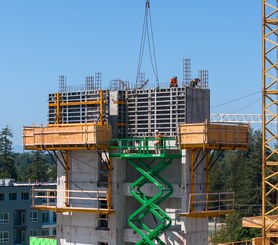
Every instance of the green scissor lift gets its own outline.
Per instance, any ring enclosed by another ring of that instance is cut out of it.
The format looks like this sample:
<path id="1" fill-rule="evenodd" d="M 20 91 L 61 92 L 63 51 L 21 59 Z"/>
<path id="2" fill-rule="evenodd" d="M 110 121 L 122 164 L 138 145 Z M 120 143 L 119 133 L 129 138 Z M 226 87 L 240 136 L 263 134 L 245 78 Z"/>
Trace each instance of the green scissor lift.
<path id="1" fill-rule="evenodd" d="M 30 245 L 57 245 L 57 242 L 56 238 L 44 237 L 30 237 Z"/>
<path id="2" fill-rule="evenodd" d="M 159 175 L 160 173 L 169 166 L 174 158 L 181 158 L 181 152 L 175 144 L 175 138 L 162 138 L 160 146 L 154 146 L 154 138 L 119 139 L 112 140 L 110 146 L 110 157 L 125 159 L 140 173 L 140 177 L 135 182 L 130 185 L 130 194 L 142 205 L 130 215 L 128 219 L 128 224 L 136 233 L 140 235 L 142 239 L 136 243 L 137 245 L 156 244 L 165 244 L 159 237 L 163 232 L 171 226 L 171 219 L 167 213 L 158 206 L 165 200 L 170 197 L 173 192 L 172 185 Z M 141 189 L 146 183 L 150 183 L 157 187 L 158 190 L 154 196 L 147 196 Z M 152 215 L 156 221 L 157 225 L 155 228 L 149 228 L 144 222 L 144 218 L 148 215 Z"/>

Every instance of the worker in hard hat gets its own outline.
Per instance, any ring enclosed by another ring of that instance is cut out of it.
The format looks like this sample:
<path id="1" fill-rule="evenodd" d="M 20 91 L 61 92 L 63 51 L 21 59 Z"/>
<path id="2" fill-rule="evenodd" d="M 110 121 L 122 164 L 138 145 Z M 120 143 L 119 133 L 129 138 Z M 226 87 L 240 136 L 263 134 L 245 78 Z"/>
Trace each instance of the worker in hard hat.
<path id="1" fill-rule="evenodd" d="M 171 78 L 170 81 L 170 87 L 178 87 L 178 81 L 176 76 L 175 76 Z"/>
<path id="2" fill-rule="evenodd" d="M 160 154 L 161 152 L 161 150 L 163 146 L 163 139 L 165 135 L 165 134 L 160 133 L 159 130 L 155 130 L 155 137 L 154 141 L 155 151 L 156 154 Z"/>
<path id="3" fill-rule="evenodd" d="M 194 88 L 198 86 L 198 84 L 201 80 L 198 78 L 196 78 L 190 81 L 190 87 Z"/>

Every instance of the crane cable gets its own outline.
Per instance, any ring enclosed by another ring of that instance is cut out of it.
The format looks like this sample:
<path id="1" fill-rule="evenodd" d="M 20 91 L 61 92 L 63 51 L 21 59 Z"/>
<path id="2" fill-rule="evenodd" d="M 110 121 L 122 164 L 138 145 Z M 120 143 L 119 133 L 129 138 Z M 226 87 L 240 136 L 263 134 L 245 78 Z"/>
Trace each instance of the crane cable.
<path id="1" fill-rule="evenodd" d="M 141 69 L 144 53 L 146 39 L 146 35 L 147 37 L 148 49 L 153 72 L 157 82 L 158 82 L 158 73 L 156 55 L 155 51 L 154 38 L 152 24 L 150 9 L 150 0 L 146 0 L 145 11 L 143 27 L 140 48 L 139 57 L 137 69 L 136 84 L 138 84 L 141 71 Z"/>

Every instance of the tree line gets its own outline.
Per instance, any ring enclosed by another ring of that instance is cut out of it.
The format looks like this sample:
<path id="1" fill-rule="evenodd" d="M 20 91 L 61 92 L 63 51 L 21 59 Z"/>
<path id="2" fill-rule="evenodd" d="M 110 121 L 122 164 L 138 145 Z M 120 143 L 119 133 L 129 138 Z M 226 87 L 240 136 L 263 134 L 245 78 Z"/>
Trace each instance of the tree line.
<path id="1" fill-rule="evenodd" d="M 1 130 L 0 135 L 0 179 L 15 179 L 15 181 L 26 182 L 34 182 L 36 181 L 41 182 L 56 181 L 56 166 L 52 159 L 54 159 L 46 153 L 39 151 L 34 151 L 23 153 L 17 153 L 13 152 L 13 145 L 12 141 L 13 135 L 11 128 L 7 126 Z"/>

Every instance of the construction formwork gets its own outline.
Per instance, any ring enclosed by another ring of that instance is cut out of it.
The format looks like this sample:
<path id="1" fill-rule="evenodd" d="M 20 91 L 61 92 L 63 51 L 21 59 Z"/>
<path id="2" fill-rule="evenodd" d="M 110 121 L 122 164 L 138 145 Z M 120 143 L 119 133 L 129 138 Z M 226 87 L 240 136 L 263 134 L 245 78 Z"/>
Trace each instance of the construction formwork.
<path id="1" fill-rule="evenodd" d="M 209 108 L 204 109 L 203 101 L 209 99 L 209 90 L 191 88 L 183 86 L 183 87 L 164 88 L 156 89 L 130 90 L 126 91 L 126 95 L 128 119 L 128 137 L 144 137 L 153 135 L 156 129 L 168 136 L 176 136 L 177 125 L 189 122 L 201 122 L 207 118 L 209 118 L 209 114 L 207 116 L 205 113 L 209 112 Z"/>
<path id="2" fill-rule="evenodd" d="M 75 149 L 70 148 L 66 145 L 59 146 L 57 156 L 58 175 L 57 195 L 62 195 L 63 198 L 57 198 L 57 206 L 48 205 L 48 209 L 57 209 L 57 238 L 58 244 L 107 244 L 111 245 L 124 244 L 133 244 L 141 238 L 129 227 L 128 218 L 140 205 L 130 194 L 128 188 L 140 175 L 129 163 L 127 159 L 116 158 L 112 160 L 113 169 L 107 157 L 108 147 L 89 147 L 85 143 Z M 122 90 L 67 90 L 49 95 L 49 125 L 53 130 L 67 124 L 81 124 L 98 123 L 100 116 L 104 115 L 105 123 L 111 125 L 113 138 L 153 137 L 156 129 L 166 133 L 166 137 L 177 136 L 177 125 L 185 123 L 201 123 L 210 117 L 210 93 L 208 89 L 196 88 L 184 86 L 171 88 L 130 89 Z M 159 238 L 165 243 L 170 242 L 174 244 L 192 244 L 207 245 L 208 233 L 207 218 L 194 219 L 186 217 L 180 217 L 179 213 L 185 212 L 188 208 L 188 196 L 192 188 L 191 168 L 192 155 L 190 151 L 182 150 L 182 156 L 172 161 L 167 170 L 161 173 L 161 177 L 166 179 L 173 187 L 173 195 L 161 203 L 161 207 L 171 219 L 171 227 Z M 206 188 L 206 180 L 205 161 L 201 161 L 195 175 L 195 186 L 204 192 Z M 144 189 L 145 195 L 150 196 L 155 195 L 156 191 L 153 185 L 147 183 Z M 152 159 L 152 152 L 145 161 L 145 165 L 154 164 L 165 156 L 160 155 Z M 157 222 L 152 216 L 146 216 L 144 222 L 151 227 L 155 227 Z M 42 149 L 55 150 L 55 145 L 48 146 L 43 144 L 33 145 Z M 107 207 L 109 197 L 108 192 L 112 190 L 111 206 Z M 175 137 L 169 144 L 176 145 Z M 97 193 L 97 202 L 94 202 L 95 194 Z M 92 200 L 95 206 L 88 206 Z M 86 86 L 90 89 L 91 80 Z M 104 105 L 101 112 L 101 99 Z M 99 195 L 103 190 L 106 196 Z M 112 174 L 112 182 L 110 178 L 108 173 Z M 112 188 L 106 187 L 112 183 Z"/>
<path id="3" fill-rule="evenodd" d="M 103 93 L 104 106 L 103 111 L 104 118 L 112 125 L 114 137 L 118 138 L 133 137 L 144 137 L 153 135 L 156 129 L 170 136 L 176 136 L 176 125 L 191 122 L 200 122 L 195 115 L 204 113 L 200 107 L 204 97 L 209 99 L 209 90 L 205 89 L 198 89 L 185 87 L 152 89 L 118 90 L 104 90 Z M 95 102 L 100 101 L 100 90 L 86 90 L 84 91 L 73 91 L 60 93 L 58 97 L 56 93 L 49 94 L 49 103 L 48 124 L 56 124 L 59 117 L 59 123 L 65 124 L 78 123 L 98 123 L 100 116 L 100 104 Z"/>
<path id="4" fill-rule="evenodd" d="M 76 90 L 74 91 L 67 91 L 60 93 L 53 93 L 49 94 L 48 100 L 49 104 L 48 119 L 48 124 L 62 123 L 66 124 L 71 123 L 95 123 L 99 121 L 100 113 L 100 104 L 95 102 L 100 101 L 100 90 L 84 90 L 82 91 Z M 103 93 L 103 98 L 104 102 L 108 101 L 108 91 L 104 90 Z M 103 110 L 104 116 L 107 120 L 108 116 L 107 109 L 107 103 L 105 103 L 105 107 Z M 57 122 L 57 117 L 59 119 Z"/>

